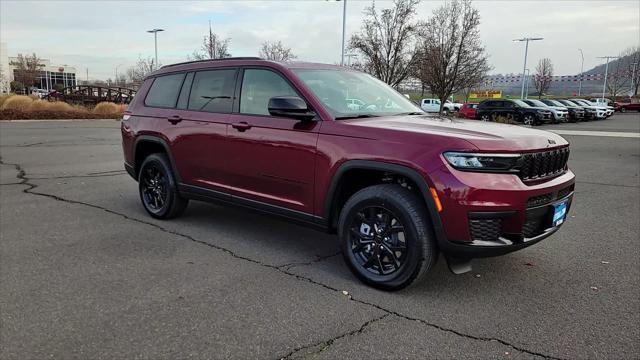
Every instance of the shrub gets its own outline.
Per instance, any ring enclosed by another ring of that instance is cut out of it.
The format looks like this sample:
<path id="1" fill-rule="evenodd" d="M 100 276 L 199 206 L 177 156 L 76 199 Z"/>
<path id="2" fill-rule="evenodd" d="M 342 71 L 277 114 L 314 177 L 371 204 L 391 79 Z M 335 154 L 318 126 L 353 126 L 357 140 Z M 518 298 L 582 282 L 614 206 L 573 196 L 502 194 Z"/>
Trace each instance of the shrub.
<path id="1" fill-rule="evenodd" d="M 30 105 L 28 109 L 28 111 L 38 111 L 47 110 L 49 105 L 49 102 L 44 100 L 34 100 Z"/>
<path id="2" fill-rule="evenodd" d="M 58 101 L 54 102 L 50 102 L 48 106 L 47 110 L 52 111 L 69 112 L 74 110 L 74 108 L 70 105 L 64 102 Z"/>
<path id="3" fill-rule="evenodd" d="M 17 110 L 26 111 L 29 107 L 33 101 L 30 97 L 22 95 L 17 95 L 9 97 L 5 100 L 2 106 L 2 110 Z"/>
<path id="4" fill-rule="evenodd" d="M 14 95 L 15 94 L 2 94 L 4 95 L 0 95 L 0 110 L 1 110 L 4 103 L 8 98 Z"/>
<path id="5" fill-rule="evenodd" d="M 117 104 L 110 102 L 101 102 L 97 104 L 93 110 L 94 115 L 95 114 L 108 115 L 115 114 L 119 113 L 119 108 Z"/>

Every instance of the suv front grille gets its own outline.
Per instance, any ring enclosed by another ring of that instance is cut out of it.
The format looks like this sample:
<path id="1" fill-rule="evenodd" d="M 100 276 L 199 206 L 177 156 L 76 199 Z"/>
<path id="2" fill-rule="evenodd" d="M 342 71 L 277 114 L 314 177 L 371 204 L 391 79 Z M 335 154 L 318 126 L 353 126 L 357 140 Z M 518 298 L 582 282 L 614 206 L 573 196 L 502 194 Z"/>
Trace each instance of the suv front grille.
<path id="1" fill-rule="evenodd" d="M 558 175 L 565 171 L 567 162 L 569 157 L 569 147 L 565 147 L 557 150 L 536 153 L 526 154 L 523 155 L 519 175 L 523 181 L 528 181 L 546 178 L 551 176 Z"/>
<path id="2" fill-rule="evenodd" d="M 472 240 L 489 241 L 497 241 L 501 233 L 502 227 L 502 218 L 492 218 L 490 219 L 469 219 L 469 227 L 471 238 Z"/>

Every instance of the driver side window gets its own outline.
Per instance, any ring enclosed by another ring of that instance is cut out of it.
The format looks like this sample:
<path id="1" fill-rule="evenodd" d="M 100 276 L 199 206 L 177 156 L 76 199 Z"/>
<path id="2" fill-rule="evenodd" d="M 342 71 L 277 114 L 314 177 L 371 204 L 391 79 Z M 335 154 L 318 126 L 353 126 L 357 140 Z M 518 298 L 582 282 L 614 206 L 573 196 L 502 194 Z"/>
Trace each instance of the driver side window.
<path id="1" fill-rule="evenodd" d="M 263 115 L 270 115 L 268 109 L 268 103 L 270 98 L 280 96 L 298 96 L 295 90 L 278 74 L 270 70 L 258 69 L 246 69 L 244 72 L 240 98 L 240 113 L 246 114 Z"/>

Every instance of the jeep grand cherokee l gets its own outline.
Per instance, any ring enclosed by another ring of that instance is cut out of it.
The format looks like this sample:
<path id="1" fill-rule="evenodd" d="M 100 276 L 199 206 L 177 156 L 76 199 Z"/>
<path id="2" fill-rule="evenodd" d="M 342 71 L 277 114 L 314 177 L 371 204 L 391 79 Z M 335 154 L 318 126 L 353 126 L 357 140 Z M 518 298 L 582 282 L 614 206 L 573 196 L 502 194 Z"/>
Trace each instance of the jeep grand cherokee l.
<path id="1" fill-rule="evenodd" d="M 123 118 L 121 128 L 126 169 L 138 183 L 141 203 L 153 218 L 168 219 L 180 215 L 190 200 L 216 201 L 248 207 L 287 218 L 338 234 L 343 257 L 354 274 L 368 284 L 386 290 L 400 289 L 422 278 L 434 265 L 440 253 L 444 254 L 452 271 L 459 273 L 469 270 L 470 258 L 500 255 L 530 246 L 554 233 L 562 224 L 571 205 L 575 176 L 568 168 L 569 144 L 559 135 L 523 127 L 430 116 L 384 83 L 364 73 L 338 66 L 302 63 L 277 63 L 251 57 L 183 63 L 163 67 L 147 76 Z M 361 107 L 351 107 L 348 99 L 359 99 Z"/>

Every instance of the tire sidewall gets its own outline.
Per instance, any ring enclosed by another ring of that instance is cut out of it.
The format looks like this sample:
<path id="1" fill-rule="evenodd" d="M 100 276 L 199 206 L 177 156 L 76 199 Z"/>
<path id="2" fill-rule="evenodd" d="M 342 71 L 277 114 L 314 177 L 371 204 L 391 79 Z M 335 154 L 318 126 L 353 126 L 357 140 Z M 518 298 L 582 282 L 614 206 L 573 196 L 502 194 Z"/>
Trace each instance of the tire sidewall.
<path id="1" fill-rule="evenodd" d="M 176 196 L 176 185 L 174 180 L 172 171 L 166 159 L 163 155 L 153 154 L 147 157 L 143 162 L 138 173 L 139 195 L 144 208 L 152 217 L 159 218 L 165 218 L 171 210 Z M 141 176 L 145 168 L 153 165 L 157 166 L 160 169 L 167 180 L 167 199 L 165 204 L 160 210 L 153 210 L 147 205 L 144 199 L 142 187 L 143 187 Z"/>
<path id="2" fill-rule="evenodd" d="M 378 195 L 373 197 L 365 198 L 356 198 L 357 193 L 354 200 L 350 199 L 341 213 L 338 230 L 341 248 L 344 259 L 353 273 L 363 282 L 383 290 L 395 290 L 403 287 L 415 277 L 420 270 L 424 261 L 423 247 L 428 239 L 422 239 L 410 214 L 397 199 Z M 401 266 L 395 273 L 388 275 L 377 275 L 361 267 L 358 263 L 350 247 L 349 236 L 349 226 L 360 209 L 370 206 L 382 207 L 390 211 L 403 224 L 405 231 L 405 240 L 407 244 L 407 257 Z"/>

